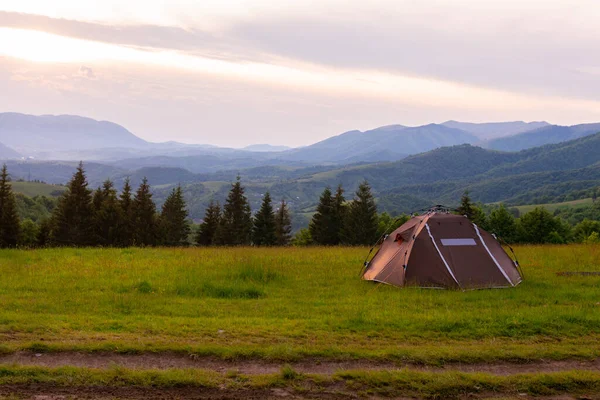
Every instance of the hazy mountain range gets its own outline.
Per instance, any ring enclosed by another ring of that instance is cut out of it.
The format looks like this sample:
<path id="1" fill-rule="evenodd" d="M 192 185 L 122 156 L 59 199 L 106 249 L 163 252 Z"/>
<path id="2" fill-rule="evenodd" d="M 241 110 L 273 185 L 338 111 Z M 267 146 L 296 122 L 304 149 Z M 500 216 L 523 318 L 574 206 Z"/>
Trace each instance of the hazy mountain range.
<path id="1" fill-rule="evenodd" d="M 138 137 L 123 127 L 114 123 L 76 116 L 65 115 L 55 116 L 48 115 L 36 116 L 13 113 L 0 113 L 0 158 L 5 159 L 24 157 L 32 157 L 38 160 L 56 160 L 73 161 L 80 160 L 104 162 L 128 169 L 152 166 L 179 167 L 195 173 L 208 173 L 226 169 L 249 168 L 265 165 L 311 166 L 316 164 L 337 165 L 365 162 L 395 161 L 410 155 L 424 152 L 441 147 L 463 144 L 470 144 L 497 150 L 514 151 L 552 143 L 557 143 L 591 134 L 600 130 L 600 124 L 587 124 L 568 127 L 552 125 L 546 122 L 510 122 L 474 123 L 451 121 L 414 127 L 399 125 L 386 126 L 366 131 L 349 131 L 305 147 L 292 149 L 285 146 L 274 146 L 266 144 L 254 144 L 241 149 L 224 148 L 210 145 L 191 145 L 174 142 L 150 143 Z"/>
<path id="2" fill-rule="evenodd" d="M 295 227 L 305 226 L 322 191 L 326 186 L 336 187 L 340 182 L 347 189 L 348 198 L 364 178 L 369 181 L 377 198 L 379 209 L 394 213 L 409 212 L 435 204 L 455 204 L 464 190 L 469 189 L 474 200 L 490 203 L 524 204 L 556 201 L 600 185 L 600 124 L 591 124 L 562 127 L 539 122 L 533 123 L 514 122 L 486 124 L 472 124 L 451 121 L 443 124 L 433 124 L 420 127 L 388 126 L 365 132 L 351 131 L 303 148 L 280 151 L 264 152 L 170 143 L 150 146 L 159 146 L 168 154 L 85 162 L 85 167 L 91 187 L 98 187 L 104 179 L 112 179 L 119 189 L 127 176 L 136 185 L 143 177 L 147 177 L 160 204 L 174 185 L 182 184 L 192 218 L 201 218 L 210 199 L 224 201 L 232 181 L 241 176 L 253 209 L 257 210 L 265 191 L 269 190 L 274 199 L 286 198 L 294 214 Z M 36 179 L 52 183 L 66 183 L 73 174 L 78 161 L 14 160 L 5 161 L 13 178 Z M 492 149 L 508 143 L 517 147 L 540 140 L 559 142 L 512 152 Z M 405 142 L 404 149 L 426 149 L 422 153 L 400 156 L 401 146 L 395 147 L 397 142 Z M 377 154 L 396 155 L 402 159 L 390 162 L 375 159 Z M 497 138 L 494 132 L 503 127 L 512 135 Z M 124 155 L 140 149 L 106 148 L 107 153 L 120 149 Z M 10 148 L 0 146 L 0 152 L 14 158 Z M 307 161 L 310 156 L 315 160 L 327 158 L 328 162 Z M 441 143 L 449 145 L 431 149 Z M 464 144 L 466 138 L 475 144 Z M 545 137 L 543 131 L 552 133 Z"/>

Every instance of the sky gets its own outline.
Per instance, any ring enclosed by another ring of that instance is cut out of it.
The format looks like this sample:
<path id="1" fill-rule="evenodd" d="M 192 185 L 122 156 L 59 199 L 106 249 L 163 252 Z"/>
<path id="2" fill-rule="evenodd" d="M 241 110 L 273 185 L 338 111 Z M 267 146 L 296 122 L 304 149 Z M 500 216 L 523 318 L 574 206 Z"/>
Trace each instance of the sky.
<path id="1" fill-rule="evenodd" d="M 417 125 L 454 120 L 477 122 L 519 120 L 531 121 L 542 120 L 564 125 L 600 121 L 600 2 L 596 0 L 302 0 L 126 0 L 87 1 L 83 0 L 0 0 L 0 112 L 19 112 L 31 114 L 74 114 L 118 123 L 144 139 L 157 142 L 170 140 L 235 147 L 258 143 L 294 146 L 306 145 L 352 129 L 366 130 L 389 124 Z"/>

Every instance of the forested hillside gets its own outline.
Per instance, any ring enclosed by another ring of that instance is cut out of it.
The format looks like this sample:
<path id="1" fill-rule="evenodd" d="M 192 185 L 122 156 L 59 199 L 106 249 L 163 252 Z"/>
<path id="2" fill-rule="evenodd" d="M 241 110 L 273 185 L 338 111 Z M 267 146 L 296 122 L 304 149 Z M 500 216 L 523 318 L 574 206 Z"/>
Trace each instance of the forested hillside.
<path id="1" fill-rule="evenodd" d="M 559 143 L 571 140 L 595 133 L 600 132 L 600 124 L 596 123 L 594 124 L 583 124 L 571 126 L 567 126 L 551 125 L 543 127 L 511 136 L 497 138 L 486 143 L 487 148 L 505 151 L 517 151 L 553 143 Z"/>

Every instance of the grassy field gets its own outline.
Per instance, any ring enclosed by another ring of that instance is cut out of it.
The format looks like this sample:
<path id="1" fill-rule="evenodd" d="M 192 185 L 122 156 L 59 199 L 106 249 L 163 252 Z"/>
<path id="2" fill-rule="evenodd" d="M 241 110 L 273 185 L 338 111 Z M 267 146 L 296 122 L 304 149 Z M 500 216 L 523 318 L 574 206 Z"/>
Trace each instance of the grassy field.
<path id="1" fill-rule="evenodd" d="M 587 199 L 582 199 L 564 202 L 558 203 L 554 203 L 534 205 L 529 205 L 515 206 L 519 211 L 522 214 L 532 211 L 535 207 L 542 207 L 549 211 L 549 212 L 553 212 L 557 209 L 562 207 L 581 208 L 587 207 L 593 204 L 592 198 L 585 198 Z"/>
<path id="2" fill-rule="evenodd" d="M 57 193 L 65 190 L 65 186 L 56 185 L 52 185 L 44 183 L 34 182 L 11 182 L 12 190 L 17 193 L 21 193 L 29 197 L 34 197 L 38 195 L 42 196 L 41 195 L 49 197 L 53 196 Z"/>
<path id="3" fill-rule="evenodd" d="M 600 246 L 572 245 L 516 248 L 526 277 L 524 283 L 513 289 L 472 291 L 468 292 L 398 288 L 361 281 L 358 275 L 367 248 L 213 249 L 92 249 L 2 250 L 0 257 L 0 352 L 9 353 L 25 349 L 36 351 L 113 351 L 127 353 L 150 351 L 172 351 L 198 355 L 286 360 L 307 358 L 394 360 L 430 364 L 454 362 L 527 361 L 543 358 L 553 359 L 592 358 L 600 357 L 600 276 L 556 276 L 561 271 L 600 271 Z"/>

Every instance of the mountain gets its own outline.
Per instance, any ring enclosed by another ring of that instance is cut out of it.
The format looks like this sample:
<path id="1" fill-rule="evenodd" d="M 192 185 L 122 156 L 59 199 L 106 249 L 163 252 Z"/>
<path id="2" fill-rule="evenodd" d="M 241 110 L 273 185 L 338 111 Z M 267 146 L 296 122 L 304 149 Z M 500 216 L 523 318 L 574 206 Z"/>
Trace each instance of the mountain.
<path id="1" fill-rule="evenodd" d="M 401 125 L 386 126 L 364 132 L 358 131 L 350 131 L 303 148 L 281 153 L 280 157 L 291 160 L 314 162 L 344 163 L 362 161 L 392 161 L 400 159 L 409 154 L 419 153 L 440 147 L 466 143 L 474 143 L 480 140 L 477 137 L 467 132 L 437 124 L 430 124 L 417 127 L 408 127 Z"/>
<path id="2" fill-rule="evenodd" d="M 13 159 L 21 158 L 21 155 L 9 147 L 1 143 L 0 144 L 0 160 Z"/>
<path id="3" fill-rule="evenodd" d="M 314 174 L 297 180 L 294 190 L 298 193 L 307 193 L 312 188 L 335 187 L 340 182 L 351 194 L 363 179 L 367 178 L 384 210 L 396 212 L 410 212 L 416 210 L 415 206 L 425 204 L 456 204 L 465 190 L 469 190 L 474 201 L 491 202 L 505 202 L 517 205 L 520 200 L 541 198 L 545 194 L 563 194 L 571 190 L 584 190 L 600 185 L 600 133 L 570 141 L 516 152 L 502 152 L 469 145 L 446 147 L 408 157 L 397 162 L 362 165 L 340 168 Z M 312 195 L 315 203 L 319 195 Z"/>
<path id="4" fill-rule="evenodd" d="M 451 128 L 459 129 L 473 134 L 479 138 L 485 140 L 518 134 L 551 125 L 544 121 L 539 121 L 526 123 L 522 121 L 485 123 L 477 123 L 461 122 L 450 120 L 441 124 Z"/>
<path id="5" fill-rule="evenodd" d="M 516 151 L 548 144 L 564 142 L 570 140 L 593 134 L 600 132 L 600 123 L 584 124 L 569 126 L 550 125 L 519 134 L 501 138 L 494 139 L 489 141 L 485 144 L 486 148 L 505 151 Z"/>
<path id="6" fill-rule="evenodd" d="M 55 116 L 51 115 L 36 116 L 14 113 L 0 113 L 0 142 L 27 156 L 56 151 L 65 151 L 108 148 L 142 148 L 147 147 L 148 143 L 130 132 L 121 126 L 111 122 L 95 120 L 78 116 L 64 115 Z"/>
<path id="7" fill-rule="evenodd" d="M 287 146 L 278 146 L 266 144 L 254 144 L 244 147 L 242 150 L 250 151 L 255 152 L 278 152 L 288 150 L 292 149 L 291 148 Z"/>

